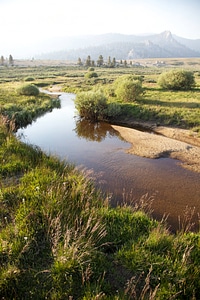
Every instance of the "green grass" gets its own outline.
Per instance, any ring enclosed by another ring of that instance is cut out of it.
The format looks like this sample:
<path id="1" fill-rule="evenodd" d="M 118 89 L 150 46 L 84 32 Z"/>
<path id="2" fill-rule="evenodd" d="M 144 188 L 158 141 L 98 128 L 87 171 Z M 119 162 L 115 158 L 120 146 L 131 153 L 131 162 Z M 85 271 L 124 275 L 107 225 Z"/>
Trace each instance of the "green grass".
<path id="1" fill-rule="evenodd" d="M 21 83 L 9 83 L 0 85 L 0 113 L 6 116 L 10 119 L 14 119 L 16 127 L 20 127 L 25 126 L 29 124 L 37 117 L 54 108 L 55 107 L 59 107 L 60 103 L 58 99 L 49 96 L 45 94 L 41 93 L 37 96 L 27 96 L 18 94 L 18 89 Z"/>
<path id="2" fill-rule="evenodd" d="M 165 224 L 154 220 L 142 200 L 140 205 L 111 208 L 104 197 L 95 188 L 87 170 L 79 170 L 73 165 L 60 161 L 54 157 L 45 155 L 39 148 L 21 143 L 12 133 L 15 127 L 14 121 L 9 121 L 7 117 L 1 115 L 0 120 L 0 299 L 96 299 L 116 300 L 139 299 L 200 299 L 199 267 L 200 255 L 200 232 L 191 232 L 190 220 L 186 218 L 177 233 L 171 235 Z M 83 75 L 86 70 L 75 68 L 27 68 L 21 69 L 2 69 L 0 86 L 1 92 L 0 97 L 1 111 L 12 117 L 15 111 L 32 108 L 36 110 L 43 105 L 47 109 L 51 99 L 43 95 L 32 97 L 17 96 L 15 91 L 25 78 L 31 77 L 40 84 L 60 82 L 61 86 L 84 90 L 92 89 L 90 84 L 108 86 L 121 74 L 133 72 L 129 68 L 113 70 L 97 69 L 99 82 L 86 82 Z M 121 104 L 123 114 L 128 118 L 136 118 L 191 128 L 199 125 L 199 87 L 190 92 L 164 92 L 157 87 L 156 81 L 160 69 L 141 68 L 133 70 L 139 75 L 144 75 L 145 96 L 133 104 Z"/>

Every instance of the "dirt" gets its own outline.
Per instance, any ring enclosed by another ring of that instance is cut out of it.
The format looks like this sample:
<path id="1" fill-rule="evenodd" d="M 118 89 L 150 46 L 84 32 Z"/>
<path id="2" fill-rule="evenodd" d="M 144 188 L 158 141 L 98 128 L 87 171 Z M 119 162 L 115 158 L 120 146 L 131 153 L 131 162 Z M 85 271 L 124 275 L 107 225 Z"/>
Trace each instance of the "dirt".
<path id="1" fill-rule="evenodd" d="M 182 166 L 196 172 L 200 173 L 200 139 L 196 133 L 191 133 L 191 131 L 177 128 L 173 128 L 161 126 L 157 126 L 152 124 L 145 123 L 143 127 L 146 129 L 151 130 L 151 132 L 145 132 L 130 128 L 116 125 L 112 125 L 113 128 L 118 131 L 123 138 L 127 141 L 132 144 L 131 148 L 127 150 L 127 152 L 136 155 L 150 158 L 154 159 L 164 157 L 169 157 L 180 160 Z"/>

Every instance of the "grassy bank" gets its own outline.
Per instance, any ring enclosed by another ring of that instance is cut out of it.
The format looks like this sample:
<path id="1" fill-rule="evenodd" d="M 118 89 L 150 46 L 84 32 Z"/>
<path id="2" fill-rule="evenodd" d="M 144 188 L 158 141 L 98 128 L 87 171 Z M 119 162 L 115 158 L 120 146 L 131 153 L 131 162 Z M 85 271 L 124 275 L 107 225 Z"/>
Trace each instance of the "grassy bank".
<path id="1" fill-rule="evenodd" d="M 121 107 L 121 114 L 115 118 L 114 122 L 129 122 L 130 120 L 147 121 L 160 125 L 168 125 L 176 127 L 186 128 L 198 132 L 200 131 L 200 75 L 198 69 L 200 63 L 198 59 L 178 60 L 165 60 L 166 66 L 158 67 L 153 66 L 153 61 L 150 66 L 148 60 L 145 66 L 143 66 L 145 62 L 140 61 L 140 66 L 123 68 L 95 68 L 96 78 L 89 78 L 86 76 L 89 71 L 83 67 L 58 66 L 60 67 L 51 66 L 25 67 L 2 68 L 0 73 L 1 109 L 5 110 L 8 115 L 15 113 L 16 118 L 20 118 L 18 114 L 24 114 L 24 118 L 29 120 L 36 113 L 43 112 L 46 105 L 49 109 L 52 104 L 45 103 L 47 96 L 41 95 L 41 99 L 38 98 L 38 111 L 34 112 L 36 100 L 35 99 L 16 98 L 15 87 L 29 80 L 36 85 L 41 87 L 57 85 L 64 91 L 76 93 L 80 91 L 88 91 L 95 87 L 103 89 L 110 102 L 117 102 Z M 116 97 L 112 97 L 113 90 L 112 85 L 115 80 L 125 74 L 134 74 L 143 78 L 143 87 L 144 93 L 140 100 L 135 101 L 132 103 L 122 103 Z M 189 91 L 166 91 L 160 88 L 157 82 L 160 74 L 172 68 L 182 68 L 194 72 L 196 87 Z M 15 112 L 16 108 L 16 103 L 20 107 L 18 113 Z"/>
<path id="2" fill-rule="evenodd" d="M 1 163 L 0 174 L 1 178 L 0 203 L 0 295 L 2 299 L 65 299 L 70 297 L 74 299 L 171 299 L 199 299 L 200 295 L 199 276 L 200 234 L 189 232 L 190 226 L 189 218 L 181 223 L 180 231 L 175 235 L 170 234 L 165 225 L 152 219 L 149 213 L 148 200 L 145 206 L 143 201 L 135 207 L 123 207 L 111 208 L 108 203 L 94 187 L 89 172 L 77 170 L 74 166 L 43 154 L 39 149 L 23 144 L 10 133 L 1 117 L 0 134 L 1 151 L 0 155 Z"/>
<path id="3" fill-rule="evenodd" d="M 156 109 L 164 110 L 162 122 L 169 119 L 170 111 L 182 108 L 189 116 L 187 123 L 190 128 L 198 125 L 199 101 L 198 87 L 187 97 L 183 94 L 162 92 L 156 85 L 156 79 L 161 70 L 145 68 L 107 70 L 99 69 L 97 79 L 88 81 L 84 76 L 87 70 L 75 68 L 54 67 L 24 68 L 15 68 L 2 71 L 0 88 L 2 92 L 0 98 L 1 109 L 0 124 L 0 287 L 0 299 L 7 299 L 129 299 L 200 299 L 200 268 L 199 270 L 200 252 L 200 232 L 191 232 L 193 213 L 189 208 L 180 222 L 180 230 L 175 234 L 170 233 L 165 222 L 157 222 L 151 216 L 150 199 L 142 200 L 130 207 L 125 205 L 121 207 L 111 208 L 108 200 L 94 188 L 91 171 L 85 170 L 78 170 L 75 166 L 46 155 L 36 147 L 21 143 L 13 134 L 17 112 L 43 107 L 46 111 L 53 99 L 41 94 L 35 98 L 16 95 L 16 88 L 31 76 L 31 82 L 39 86 L 58 84 L 63 88 L 74 90 L 87 90 L 99 84 L 107 89 L 121 73 L 134 72 L 144 76 L 145 93 L 143 98 L 134 104 L 124 104 L 124 115 L 128 118 L 141 116 L 141 120 L 147 118 L 147 111 L 154 121 Z M 34 115 L 30 115 L 32 119 L 38 114 L 38 110 Z M 178 125 L 174 118 L 172 123 Z M 187 126 L 181 122 L 180 126 Z"/>

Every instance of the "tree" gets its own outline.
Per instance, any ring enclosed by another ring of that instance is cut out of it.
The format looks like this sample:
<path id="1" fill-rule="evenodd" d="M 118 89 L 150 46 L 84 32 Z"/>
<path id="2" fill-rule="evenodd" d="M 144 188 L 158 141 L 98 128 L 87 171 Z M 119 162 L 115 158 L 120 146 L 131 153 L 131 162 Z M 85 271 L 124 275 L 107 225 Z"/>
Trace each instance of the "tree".
<path id="1" fill-rule="evenodd" d="M 142 81 L 140 78 L 136 77 L 133 75 L 122 75 L 124 76 L 120 76 L 114 83 L 115 89 L 115 94 L 116 94 L 118 99 L 122 100 L 124 102 L 132 102 L 138 99 L 139 97 L 143 92 L 142 85 Z"/>
<path id="2" fill-rule="evenodd" d="M 195 85 L 195 82 L 194 75 L 192 72 L 184 70 L 170 70 L 172 71 L 165 72 L 160 75 L 158 80 L 158 84 L 164 89 L 173 90 L 188 90 L 192 89 Z"/>
<path id="3" fill-rule="evenodd" d="M 0 63 L 2 66 L 4 65 L 5 61 L 4 56 L 1 56 Z"/>
<path id="4" fill-rule="evenodd" d="M 100 55 L 97 61 L 97 66 L 102 66 L 104 62 L 103 56 L 101 55 Z"/>
<path id="5" fill-rule="evenodd" d="M 10 53 L 9 58 L 9 65 L 13 66 L 14 62 L 12 55 Z"/>
<path id="6" fill-rule="evenodd" d="M 116 64 L 116 61 L 115 56 L 112 61 L 112 64 L 115 68 Z"/>
<path id="7" fill-rule="evenodd" d="M 111 66 L 111 57 L 109 55 L 108 59 L 108 63 L 107 61 L 108 66 Z"/>
<path id="8" fill-rule="evenodd" d="M 90 67 L 91 65 L 91 58 L 89 54 L 86 60 L 85 65 L 86 67 Z"/>
<path id="9" fill-rule="evenodd" d="M 81 66 L 83 65 L 81 58 L 79 56 L 77 63 L 80 67 Z"/>

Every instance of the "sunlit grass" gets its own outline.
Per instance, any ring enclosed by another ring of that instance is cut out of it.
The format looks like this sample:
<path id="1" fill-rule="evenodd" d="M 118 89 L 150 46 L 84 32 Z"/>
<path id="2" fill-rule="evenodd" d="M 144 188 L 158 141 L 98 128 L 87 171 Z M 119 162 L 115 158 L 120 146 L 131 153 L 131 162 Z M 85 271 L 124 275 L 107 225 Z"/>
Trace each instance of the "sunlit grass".
<path id="1" fill-rule="evenodd" d="M 54 157 L 45 155 L 39 148 L 22 143 L 12 135 L 16 124 L 1 114 L 0 121 L 0 294 L 2 299 L 112 299 L 116 300 L 141 299 L 200 299 L 199 269 L 200 251 L 200 232 L 192 233 L 191 213 L 186 210 L 185 217 L 180 218 L 180 230 L 175 234 L 171 234 L 164 223 L 157 222 L 151 216 L 151 211 L 146 209 L 151 199 L 146 198 L 147 205 L 141 204 L 111 208 L 107 200 L 95 188 L 89 171 L 78 169 L 73 165 L 60 161 Z M 94 85 L 109 86 L 121 74 L 133 72 L 144 76 L 145 95 L 135 103 L 122 105 L 122 113 L 129 118 L 136 118 L 155 121 L 160 123 L 199 129 L 199 107 L 200 99 L 198 87 L 190 92 L 164 92 L 158 87 L 156 81 L 161 69 L 135 69 L 97 70 L 99 82 L 86 82 L 84 76 L 85 70 L 49 67 L 49 68 L 31 68 L 2 70 L 0 77 L 0 98 L 1 112 L 12 117 L 14 112 L 36 110 L 38 106 L 47 108 L 50 99 L 46 96 L 30 97 L 18 96 L 16 90 L 26 77 L 30 76 L 34 78 L 34 83 L 44 84 L 57 82 L 63 87 L 79 90 L 89 89 Z M 197 85 L 199 85 L 199 76 L 197 76 Z"/>

